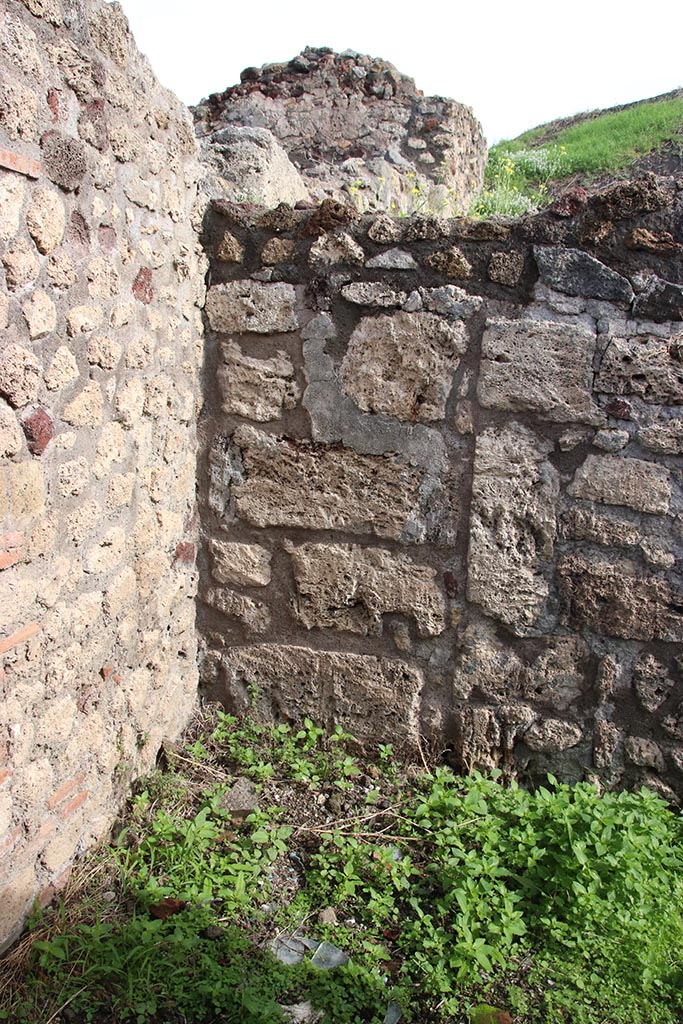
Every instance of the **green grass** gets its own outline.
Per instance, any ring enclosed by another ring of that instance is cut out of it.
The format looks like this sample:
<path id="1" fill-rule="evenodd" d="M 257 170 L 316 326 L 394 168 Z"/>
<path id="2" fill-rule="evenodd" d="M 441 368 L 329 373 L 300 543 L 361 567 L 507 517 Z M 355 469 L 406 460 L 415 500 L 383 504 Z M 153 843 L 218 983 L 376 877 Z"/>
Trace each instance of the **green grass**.
<path id="1" fill-rule="evenodd" d="M 644 103 L 618 112 L 606 113 L 558 131 L 551 142 L 537 145 L 544 132 L 543 128 L 534 129 L 510 141 L 502 141 L 491 148 L 485 178 L 485 190 L 474 199 L 470 212 L 474 216 L 508 215 L 515 216 L 541 208 L 548 200 L 550 185 L 575 174 L 583 175 L 589 180 L 604 174 L 619 172 L 639 158 L 662 147 L 666 142 L 677 139 L 682 140 L 683 118 L 683 99 L 670 99 Z"/>
<path id="2" fill-rule="evenodd" d="M 115 844 L 85 864 L 80 895 L 37 917 L 0 981 L 0 1020 L 36 1024 L 57 1018 L 77 1024 L 207 1024 L 218 1021 L 268 1024 L 285 1018 L 282 1006 L 310 999 L 326 1024 L 383 1024 L 389 1006 L 400 1007 L 405 1024 L 470 1024 L 497 1019 L 485 1007 L 508 1011 L 515 1024 L 677 1024 L 683 1017 L 683 925 L 679 911 L 683 894 L 683 833 L 680 820 L 653 792 L 602 794 L 592 785 L 566 786 L 553 779 L 531 793 L 499 775 L 461 778 L 446 768 L 397 764 L 391 747 L 382 747 L 375 763 L 359 762 L 352 740 L 339 730 L 329 737 L 307 720 L 298 729 L 217 714 L 172 758 L 168 772 L 154 774 L 134 799 Z M 271 954 L 272 939 L 295 930 L 349 954 L 349 962 L 330 970 L 318 969 L 308 952 L 300 963 L 288 967 Z M 260 788 L 259 807 L 242 817 L 226 810 L 224 796 L 236 776 L 247 776 Z M 336 923 L 317 921 L 322 908 L 335 908 Z"/>

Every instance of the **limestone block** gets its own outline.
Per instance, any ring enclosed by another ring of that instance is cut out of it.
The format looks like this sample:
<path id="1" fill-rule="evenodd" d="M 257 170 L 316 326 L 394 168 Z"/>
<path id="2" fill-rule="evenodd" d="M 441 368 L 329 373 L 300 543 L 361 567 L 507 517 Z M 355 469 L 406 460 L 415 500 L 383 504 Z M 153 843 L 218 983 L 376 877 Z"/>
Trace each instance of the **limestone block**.
<path id="1" fill-rule="evenodd" d="M 88 361 L 92 364 L 100 366 L 103 370 L 112 370 L 116 368 L 121 357 L 122 351 L 122 345 L 114 339 L 108 336 L 94 335 L 90 340 L 88 345 L 87 354 Z"/>
<path id="2" fill-rule="evenodd" d="M 593 375 L 592 364 L 595 342 L 595 333 L 582 326 L 545 321 L 501 320 L 489 321 L 483 339 L 481 368 L 477 395 L 481 404 L 488 408 L 531 411 L 557 422 L 597 422 L 598 412 L 591 397 Z"/>
<path id="3" fill-rule="evenodd" d="M 577 249 L 534 246 L 534 254 L 539 270 L 540 280 L 544 284 L 566 294 L 615 302 L 628 305 L 633 301 L 634 293 L 628 280 L 609 268 L 587 253 Z"/>
<path id="4" fill-rule="evenodd" d="M 0 26 L 0 49 L 5 60 L 23 75 L 30 79 L 42 79 L 43 69 L 36 36 L 27 23 L 30 19 L 22 20 L 6 10 Z"/>
<path id="5" fill-rule="evenodd" d="M 27 226 L 39 252 L 43 254 L 49 254 L 56 248 L 61 241 L 64 234 L 66 218 L 64 204 L 61 198 L 54 190 L 43 188 L 34 192 L 31 197 L 26 216 Z"/>
<path id="6" fill-rule="evenodd" d="M 437 571 L 429 566 L 417 563 L 406 555 L 394 554 L 383 549 L 346 545 L 304 544 L 290 549 L 297 589 L 294 607 L 297 618 L 308 628 L 331 628 L 368 635 L 382 634 L 382 615 L 390 611 L 414 618 L 420 636 L 439 635 L 445 629 L 445 599 L 435 581 Z"/>
<path id="7" fill-rule="evenodd" d="M 73 259 L 69 251 L 65 249 L 51 254 L 47 264 L 47 274 L 55 287 L 62 290 L 69 288 L 77 281 L 77 270 Z"/>
<path id="8" fill-rule="evenodd" d="M 340 371 L 344 390 L 363 411 L 384 413 L 409 421 L 433 421 L 443 419 L 455 371 L 468 343 L 462 323 L 453 324 L 430 313 L 409 313 L 400 311 L 392 314 L 363 318 L 353 332 Z"/>
<path id="9" fill-rule="evenodd" d="M 26 190 L 24 181 L 17 175 L 0 170 L 0 241 L 7 241 L 13 238 L 19 231 L 21 213 L 23 206 Z"/>
<path id="10" fill-rule="evenodd" d="M 33 354 L 22 346 L 15 344 L 10 344 L 0 354 L 0 394 L 4 395 L 15 409 L 26 405 L 36 399 L 42 378 L 42 366 Z"/>
<path id="11" fill-rule="evenodd" d="M 37 339 L 45 336 L 55 330 L 57 321 L 57 315 L 55 305 L 45 291 L 37 290 L 32 295 L 23 305 L 22 310 L 28 326 L 30 339 Z"/>
<path id="12" fill-rule="evenodd" d="M 21 0 L 31 13 L 37 17 L 45 19 L 55 26 L 59 26 L 63 22 L 59 0 Z"/>
<path id="13" fill-rule="evenodd" d="M 101 389 L 97 383 L 91 382 L 66 406 L 62 413 L 62 419 L 67 423 L 75 427 L 93 426 L 101 423 L 103 411 L 104 401 Z"/>
<path id="14" fill-rule="evenodd" d="M 489 428 L 476 439 L 468 563 L 468 598 L 481 606 L 484 611 L 517 631 L 531 626 L 539 616 L 548 593 L 548 584 L 543 573 L 544 565 L 552 556 L 556 525 L 556 502 L 559 491 L 559 479 L 556 470 L 544 459 L 551 447 L 520 424 L 513 423 L 501 428 Z"/>
<path id="15" fill-rule="evenodd" d="M 639 543 L 641 536 L 637 525 L 629 521 L 610 515 L 603 514 L 592 508 L 585 508 L 573 507 L 568 512 L 563 521 L 563 528 L 567 536 L 577 540 L 583 540 L 611 547 L 633 546 Z"/>
<path id="16" fill-rule="evenodd" d="M 245 686 L 254 682 L 259 684 L 268 704 L 293 722 L 308 716 L 330 729 L 339 724 L 363 743 L 373 744 L 391 741 L 396 747 L 416 747 L 419 731 L 419 702 L 423 681 L 421 672 L 402 661 L 345 653 L 315 651 L 302 647 L 272 644 L 233 648 L 223 654 L 222 661 L 229 683 L 232 698 L 237 699 Z"/>
<path id="17" fill-rule="evenodd" d="M 655 658 L 652 654 L 644 653 L 638 657 L 633 670 L 633 686 L 639 702 L 644 709 L 651 713 L 656 712 L 669 697 L 675 685 L 674 680 L 670 677 L 667 667 Z"/>
<path id="18" fill-rule="evenodd" d="M 66 497 L 78 496 L 84 492 L 89 482 L 90 475 L 88 462 L 83 458 L 79 458 L 62 464 L 59 468 L 59 473 L 60 489 L 63 496 Z"/>
<path id="19" fill-rule="evenodd" d="M 26 463 L 10 463 L 8 467 L 9 478 L 10 510 L 12 520 L 18 525 L 23 525 L 45 514 L 46 491 L 42 467 L 38 461 Z"/>
<path id="20" fill-rule="evenodd" d="M 566 490 L 573 497 L 629 507 L 637 511 L 664 514 L 668 511 L 671 494 L 670 476 L 667 469 L 654 463 L 632 458 L 624 458 L 614 455 L 597 456 L 589 455 L 584 463 L 577 470 L 573 480 Z"/>
<path id="21" fill-rule="evenodd" d="M 585 642 L 574 636 L 550 638 L 544 648 L 536 659 L 523 669 L 521 676 L 521 694 L 528 701 L 535 703 L 539 702 L 556 711 L 567 711 L 581 701 L 582 691 L 586 688 L 590 662 L 590 649 Z"/>
<path id="22" fill-rule="evenodd" d="M 48 390 L 59 390 L 71 383 L 79 377 L 79 369 L 74 356 L 66 346 L 60 346 L 55 353 L 44 379 Z"/>
<path id="23" fill-rule="evenodd" d="M 620 395 L 637 395 L 647 402 L 674 405 L 683 403 L 683 364 L 680 359 L 683 346 L 683 336 L 669 339 L 640 335 L 634 338 L 615 337 L 611 339 L 601 361 L 595 384 L 596 391 Z"/>
<path id="24" fill-rule="evenodd" d="M 0 330 L 3 330 L 7 328 L 9 320 L 9 301 L 8 296 L 4 293 L 0 292 Z"/>
<path id="25" fill-rule="evenodd" d="M 125 554 L 126 532 L 118 526 L 107 530 L 99 543 L 93 546 L 86 551 L 83 562 L 83 567 L 86 572 L 92 574 L 97 574 L 109 571 L 121 562 Z"/>
<path id="26" fill-rule="evenodd" d="M 512 649 L 497 638 L 495 630 L 488 621 L 469 625 L 460 636 L 455 670 L 453 677 L 453 693 L 456 700 L 465 701 L 470 697 L 475 687 L 488 700 L 500 701 L 515 696 L 519 693 L 519 680 L 524 665 Z"/>
<path id="27" fill-rule="evenodd" d="M 116 396 L 115 403 L 117 412 L 123 424 L 128 427 L 134 426 L 141 419 L 145 402 L 145 388 L 143 382 L 136 377 L 124 382 Z"/>
<path id="28" fill-rule="evenodd" d="M 366 266 L 371 269 L 415 270 L 418 269 L 418 265 L 411 253 L 409 251 L 398 248 L 392 248 L 366 261 Z"/>
<path id="29" fill-rule="evenodd" d="M 94 43 L 105 55 L 109 57 L 120 67 L 125 67 L 127 61 L 130 36 L 127 20 L 122 8 L 103 5 L 93 9 L 88 18 L 90 33 Z"/>
<path id="30" fill-rule="evenodd" d="M 100 479 L 109 473 L 114 463 L 120 463 L 124 461 L 127 452 L 126 433 L 121 423 L 117 422 L 111 422 L 104 425 L 97 444 L 96 455 L 93 465 L 93 471 L 96 478 Z"/>
<path id="31" fill-rule="evenodd" d="M 577 745 L 582 740 L 582 730 L 578 725 L 555 718 L 547 718 L 531 725 L 523 735 L 523 742 L 532 750 L 547 753 L 559 753 Z"/>
<path id="32" fill-rule="evenodd" d="M 661 640 L 679 643 L 683 640 L 683 614 L 680 610 L 681 598 L 667 581 L 659 577 L 642 574 L 630 560 L 609 561 L 589 560 L 579 556 L 571 556 L 561 560 L 558 566 L 558 581 L 565 603 L 567 620 L 577 628 L 587 627 L 595 632 L 626 639 L 647 640 Z"/>
<path id="33" fill-rule="evenodd" d="M 257 526 L 290 526 L 312 529 L 344 529 L 354 533 L 368 533 L 399 540 L 408 523 L 424 523 L 419 490 L 422 474 L 403 464 L 394 456 L 365 456 L 348 449 L 329 448 L 309 443 L 280 440 L 249 427 L 239 427 L 233 441 L 241 450 L 245 476 L 244 481 L 233 485 L 237 516 Z"/>
<path id="34" fill-rule="evenodd" d="M 6 250 L 2 258 L 5 269 L 6 283 L 9 291 L 21 290 L 36 279 L 40 271 L 40 263 L 33 245 L 23 238 L 15 242 L 10 248 Z"/>
<path id="35" fill-rule="evenodd" d="M 101 325 L 103 318 L 103 309 L 99 306 L 90 306 L 82 305 L 72 308 L 67 315 L 67 326 L 70 337 L 76 336 L 82 333 L 88 333 L 94 330 Z"/>
<path id="36" fill-rule="evenodd" d="M 661 750 L 655 742 L 643 737 L 628 736 L 624 743 L 624 753 L 631 762 L 642 767 L 649 767 L 661 772 L 665 770 L 665 761 Z"/>
<path id="37" fill-rule="evenodd" d="M 37 122 L 37 96 L 35 90 L 28 87 L 17 78 L 7 73 L 3 73 L 3 77 L 0 81 L 0 125 L 11 139 L 20 139 L 30 143 L 35 142 Z"/>
<path id="38" fill-rule="evenodd" d="M 209 543 L 211 558 L 211 573 L 216 582 L 235 584 L 239 586 L 267 586 L 271 579 L 271 554 L 267 549 L 257 544 L 249 544 L 212 539 Z"/>
<path id="39" fill-rule="evenodd" d="M 348 233 L 341 230 L 337 230 L 320 236 L 313 244 L 309 252 L 309 265 L 313 267 L 329 266 L 335 264 L 362 264 L 365 258 L 365 254 L 362 248 Z"/>
<path id="40" fill-rule="evenodd" d="M 297 330 L 299 323 L 295 309 L 296 295 L 292 285 L 283 283 L 266 284 L 250 280 L 244 280 L 211 286 L 208 290 L 205 310 L 211 329 L 225 333 L 237 332 L 269 334 Z"/>
<path id="41" fill-rule="evenodd" d="M 23 435 L 15 414 L 7 403 L 0 399 L 0 458 L 5 458 L 14 456 L 20 451 L 23 445 Z"/>
<path id="42" fill-rule="evenodd" d="M 400 241 L 402 231 L 402 227 L 397 218 L 382 214 L 374 220 L 368 230 L 368 237 L 375 242 L 382 244 L 389 244 Z"/>
<path id="43" fill-rule="evenodd" d="M 264 128 L 231 125 L 216 132 L 211 136 L 211 148 L 206 157 L 220 175 L 220 185 L 228 198 L 238 202 L 253 201 L 271 210 L 283 201 L 293 206 L 297 201 L 308 198 L 308 191 L 298 171 L 272 133 Z"/>
<path id="44" fill-rule="evenodd" d="M 269 608 L 261 601 L 255 600 L 224 587 L 219 588 L 209 588 L 203 596 L 205 602 L 226 616 L 238 619 L 250 633 L 265 633 L 269 627 L 271 618 Z"/>
<path id="45" fill-rule="evenodd" d="M 402 307 L 407 298 L 406 292 L 395 290 L 380 282 L 356 281 L 343 286 L 341 292 L 343 299 L 358 305 L 381 308 Z"/>
<path id="46" fill-rule="evenodd" d="M 97 257 L 89 263 L 86 272 L 88 283 L 88 292 L 92 299 L 105 301 L 120 292 L 120 283 L 118 271 L 109 258 Z"/>
<path id="47" fill-rule="evenodd" d="M 68 534 L 76 545 L 80 546 L 88 535 L 92 532 L 95 527 L 100 520 L 103 511 L 96 501 L 87 501 L 69 515 L 66 520 Z"/>
<path id="48" fill-rule="evenodd" d="M 651 423 L 641 428 L 638 433 L 638 442 L 644 447 L 659 454 L 683 455 L 683 419 L 677 418 L 664 421 Z"/>
<path id="49" fill-rule="evenodd" d="M 295 380 L 295 372 L 290 357 L 281 350 L 271 359 L 258 359 L 246 355 L 235 342 L 230 341 L 221 345 L 222 364 L 218 369 L 218 379 L 222 397 L 222 408 L 224 412 L 243 416 L 261 422 L 277 419 L 282 415 L 283 409 L 294 408 L 301 392 Z"/>

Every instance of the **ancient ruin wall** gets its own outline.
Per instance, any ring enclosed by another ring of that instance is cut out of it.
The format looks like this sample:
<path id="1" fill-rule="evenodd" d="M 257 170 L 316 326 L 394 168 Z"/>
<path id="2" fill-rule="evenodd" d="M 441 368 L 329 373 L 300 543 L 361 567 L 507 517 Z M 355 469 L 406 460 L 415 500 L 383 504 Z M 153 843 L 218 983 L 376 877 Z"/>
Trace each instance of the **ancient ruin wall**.
<path id="1" fill-rule="evenodd" d="M 278 200 L 323 199 L 327 197 L 349 202 L 361 211 L 384 210 L 403 215 L 416 211 L 448 216 L 465 211 L 473 195 L 482 185 L 487 150 L 480 125 L 469 108 L 448 98 L 423 96 L 411 78 L 401 74 L 389 62 L 348 51 L 339 55 L 327 48 L 307 48 L 292 61 L 244 70 L 241 83 L 205 100 L 193 110 L 204 157 L 222 178 L 215 181 L 228 197 L 274 206 Z M 266 170 L 276 171 L 278 198 L 271 202 L 273 179 Z"/>
<path id="2" fill-rule="evenodd" d="M 74 855 L 107 830 L 132 778 L 151 765 L 164 736 L 175 736 L 186 722 L 196 694 L 195 589 L 195 421 L 204 271 L 192 223 L 197 173 L 195 144 L 189 114 L 175 98 L 160 87 L 132 40 L 119 5 L 90 0 L 3 0 L 0 18 L 0 648 L 0 947 L 15 931 L 35 896 L 45 902 L 64 882 Z"/>
<path id="3" fill-rule="evenodd" d="M 259 683 L 265 713 L 342 725 L 362 741 L 415 748 L 422 734 L 466 768 L 507 764 L 577 778 L 594 774 L 610 786 L 647 782 L 667 793 L 683 791 L 683 592 L 681 588 L 681 456 L 683 452 L 683 263 L 680 244 L 681 194 L 670 179 L 621 184 L 587 203 L 580 191 L 538 218 L 511 224 L 358 217 L 352 210 L 327 202 L 312 214 L 282 206 L 271 213 L 215 201 L 208 214 L 204 241 L 211 255 L 201 478 L 204 543 L 199 566 L 204 693 L 237 707 L 251 682 Z"/>

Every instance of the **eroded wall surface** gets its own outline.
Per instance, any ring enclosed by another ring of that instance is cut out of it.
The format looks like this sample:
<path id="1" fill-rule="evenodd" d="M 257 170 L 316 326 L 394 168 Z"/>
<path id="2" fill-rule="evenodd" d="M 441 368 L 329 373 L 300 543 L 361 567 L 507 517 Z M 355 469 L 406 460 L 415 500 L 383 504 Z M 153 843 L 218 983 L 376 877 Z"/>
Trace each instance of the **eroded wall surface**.
<path id="1" fill-rule="evenodd" d="M 132 40 L 119 5 L 86 0 L 2 0 L 0 23 L 0 660 L 0 946 L 13 935 L 35 896 L 45 902 L 64 884 L 73 856 L 106 831 L 133 777 L 152 763 L 164 736 L 175 736 L 186 722 L 196 695 L 195 588 L 195 423 L 204 271 L 192 222 L 197 178 L 195 142 L 188 113 L 174 96 L 162 89 Z"/>
<path id="2" fill-rule="evenodd" d="M 311 213 L 282 206 L 270 213 L 215 201 L 206 218 L 205 241 L 212 258 L 206 309 L 208 332 L 200 483 L 205 540 L 200 563 L 203 690 L 233 707 L 242 704 L 249 683 L 259 682 L 264 713 L 342 725 L 363 741 L 416 747 L 422 733 L 467 768 L 506 764 L 575 778 L 594 774 L 611 786 L 647 782 L 670 794 L 683 780 L 681 513 L 683 282 L 680 244 L 681 197 L 673 181 L 653 178 L 617 186 L 590 201 L 579 191 L 542 216 L 515 224 L 364 217 L 331 202 Z"/>

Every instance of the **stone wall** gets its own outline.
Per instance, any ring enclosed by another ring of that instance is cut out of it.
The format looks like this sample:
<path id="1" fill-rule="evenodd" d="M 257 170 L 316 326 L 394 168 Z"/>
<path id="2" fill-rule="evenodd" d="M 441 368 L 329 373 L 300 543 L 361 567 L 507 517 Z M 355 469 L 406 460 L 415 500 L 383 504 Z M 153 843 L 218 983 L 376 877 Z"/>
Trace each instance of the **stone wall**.
<path id="1" fill-rule="evenodd" d="M 548 769 L 569 779 L 593 774 L 611 786 L 646 782 L 669 794 L 683 791 L 683 591 L 681 587 L 681 456 L 683 452 L 683 249 L 678 243 L 683 202 L 674 180 L 648 178 L 614 187 L 590 200 L 579 190 L 536 219 L 510 223 L 369 218 L 329 201 L 313 212 L 281 207 L 269 212 L 216 200 L 206 216 L 205 244 L 211 258 L 200 481 L 204 540 L 200 561 L 202 677 L 205 694 L 238 708 L 250 683 L 260 683 L 263 713 L 343 725 L 362 741 L 415 748 L 423 735 L 465 768 L 514 764 L 532 774 Z"/>
<path id="2" fill-rule="evenodd" d="M 213 185 L 228 198 L 274 206 L 279 201 L 332 198 L 348 202 L 361 211 L 386 210 L 401 216 L 416 211 L 450 216 L 464 211 L 482 184 L 487 150 L 480 126 L 469 107 L 444 97 L 425 97 L 410 78 L 399 73 L 391 63 L 349 51 L 337 55 L 328 48 L 307 48 L 292 61 L 244 70 L 241 83 L 209 98 L 192 110 L 206 163 L 218 173 Z"/>
<path id="3" fill-rule="evenodd" d="M 191 121 L 184 107 L 160 86 L 136 48 L 119 5 L 90 0 L 3 0 L 0 21 L 0 660 L 0 947 L 12 936 L 35 896 L 44 903 L 63 885 L 75 854 L 106 832 L 132 778 L 152 764 L 164 736 L 175 736 L 188 719 L 196 695 L 195 589 L 195 422 L 204 270 L 192 223 L 198 171 Z"/>

